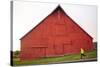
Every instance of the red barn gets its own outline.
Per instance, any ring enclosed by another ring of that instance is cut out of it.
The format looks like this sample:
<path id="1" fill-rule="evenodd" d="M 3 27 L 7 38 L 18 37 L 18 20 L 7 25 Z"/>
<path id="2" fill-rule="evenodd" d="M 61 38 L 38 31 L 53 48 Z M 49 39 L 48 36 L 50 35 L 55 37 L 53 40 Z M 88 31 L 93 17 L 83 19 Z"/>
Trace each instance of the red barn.
<path id="1" fill-rule="evenodd" d="M 61 6 L 57 6 L 57 8 L 49 15 L 44 19 L 35 27 L 31 30 L 24 36 L 20 39 L 21 41 L 21 50 L 20 59 L 23 60 L 32 60 L 36 58 L 47 57 L 61 56 L 69 54 L 75 54 L 80 53 L 80 48 L 82 48 L 86 51 L 90 51 L 93 50 L 94 46 L 93 48 L 93 41 L 92 43 L 93 38 L 86 32 L 77 24 L 65 13 Z"/>

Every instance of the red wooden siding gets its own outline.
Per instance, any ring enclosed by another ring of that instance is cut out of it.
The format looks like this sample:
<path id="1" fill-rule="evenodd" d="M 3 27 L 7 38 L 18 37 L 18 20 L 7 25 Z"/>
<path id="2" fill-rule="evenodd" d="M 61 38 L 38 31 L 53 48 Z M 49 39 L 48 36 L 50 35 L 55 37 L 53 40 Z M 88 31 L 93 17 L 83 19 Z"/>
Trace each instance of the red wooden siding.
<path id="1" fill-rule="evenodd" d="M 21 50 L 20 59 L 23 60 L 30 60 L 43 57 L 61 56 L 68 54 L 73 54 L 80 53 L 80 48 L 84 48 L 85 51 L 89 51 L 93 50 L 93 48 L 92 37 L 89 35 L 78 25 L 68 16 L 60 6 L 59 6 L 49 15 L 38 25 L 30 31 L 23 37 L 21 39 Z"/>

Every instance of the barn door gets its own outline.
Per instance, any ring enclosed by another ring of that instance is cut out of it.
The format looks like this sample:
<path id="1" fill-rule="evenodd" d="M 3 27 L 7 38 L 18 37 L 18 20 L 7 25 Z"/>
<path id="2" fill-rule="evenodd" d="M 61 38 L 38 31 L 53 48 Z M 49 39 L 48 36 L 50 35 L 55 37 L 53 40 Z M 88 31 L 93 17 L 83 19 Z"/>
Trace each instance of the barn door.
<path id="1" fill-rule="evenodd" d="M 35 47 L 37 48 L 33 48 L 33 58 L 36 58 L 45 57 L 45 48 L 41 47 Z"/>
<path id="2" fill-rule="evenodd" d="M 60 44 L 58 45 L 53 46 L 56 48 L 54 48 L 55 50 L 55 54 L 58 55 L 63 55 L 63 45 Z"/>
<path id="3" fill-rule="evenodd" d="M 63 46 L 63 51 L 65 55 L 70 54 L 71 54 L 73 49 L 72 50 L 72 46 L 71 42 L 67 42 L 69 43 L 64 43 Z"/>
<path id="4" fill-rule="evenodd" d="M 40 57 L 45 57 L 46 55 L 46 49 L 47 48 L 43 47 L 39 49 L 41 50 L 38 52 L 38 53 Z"/>

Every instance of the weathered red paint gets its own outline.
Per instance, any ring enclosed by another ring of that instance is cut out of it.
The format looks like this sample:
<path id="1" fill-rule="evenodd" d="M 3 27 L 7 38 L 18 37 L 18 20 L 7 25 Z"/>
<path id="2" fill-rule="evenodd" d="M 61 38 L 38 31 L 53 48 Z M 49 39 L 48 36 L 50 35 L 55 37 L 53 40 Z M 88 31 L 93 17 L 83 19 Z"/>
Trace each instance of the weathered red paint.
<path id="1" fill-rule="evenodd" d="M 59 6 L 49 15 L 40 23 L 34 28 L 30 31 L 23 37 L 21 39 L 21 50 L 20 59 L 23 60 L 31 60 L 42 57 L 62 56 L 68 54 L 73 54 L 80 53 L 80 48 L 82 48 L 86 51 L 90 51 L 93 50 L 93 44 L 92 42 L 93 38 L 89 35 L 78 25 L 68 16 L 60 6 Z"/>

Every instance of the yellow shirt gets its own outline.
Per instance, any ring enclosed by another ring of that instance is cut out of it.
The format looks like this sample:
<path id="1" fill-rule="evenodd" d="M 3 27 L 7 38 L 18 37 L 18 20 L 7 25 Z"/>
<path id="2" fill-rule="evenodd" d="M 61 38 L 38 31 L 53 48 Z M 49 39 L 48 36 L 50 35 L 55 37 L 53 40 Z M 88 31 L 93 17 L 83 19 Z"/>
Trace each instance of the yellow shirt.
<path id="1" fill-rule="evenodd" d="M 84 54 L 84 50 L 85 49 L 81 48 L 81 54 Z"/>

